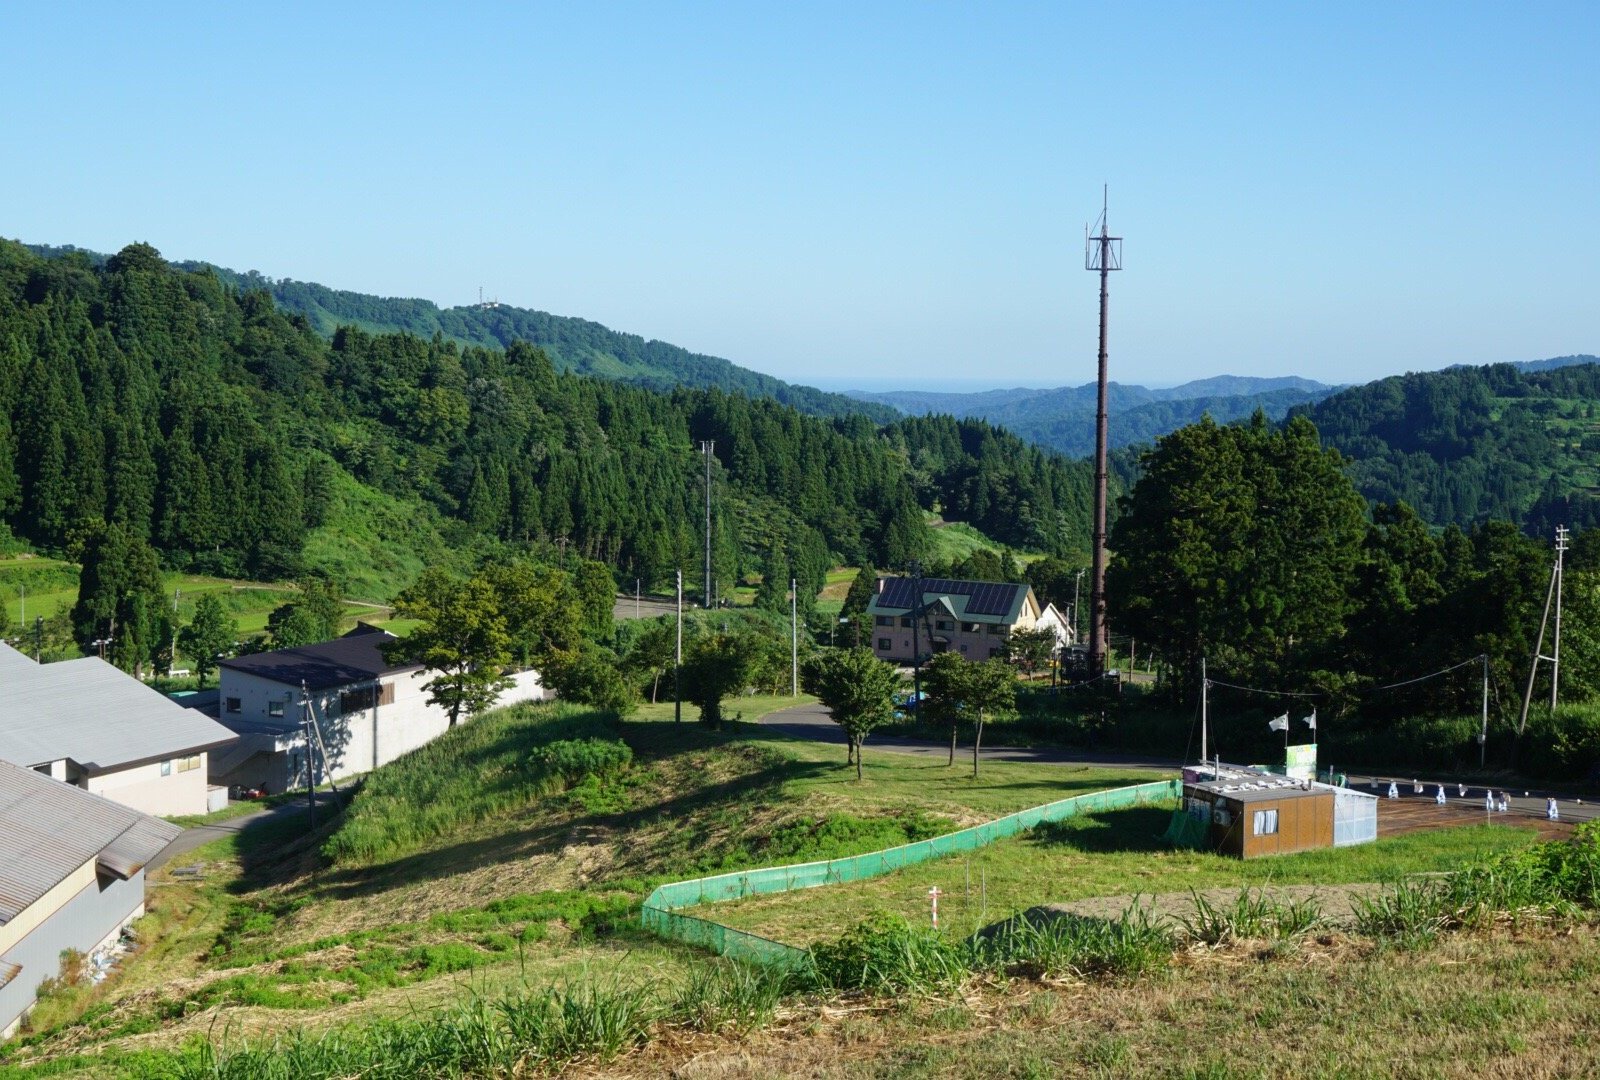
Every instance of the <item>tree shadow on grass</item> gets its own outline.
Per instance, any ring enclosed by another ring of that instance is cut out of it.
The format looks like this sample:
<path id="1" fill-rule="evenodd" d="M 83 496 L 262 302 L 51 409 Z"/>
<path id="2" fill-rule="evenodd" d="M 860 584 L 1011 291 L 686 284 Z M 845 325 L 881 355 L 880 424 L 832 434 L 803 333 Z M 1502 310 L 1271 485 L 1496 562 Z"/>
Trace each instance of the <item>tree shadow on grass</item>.
<path id="1" fill-rule="evenodd" d="M 320 898 L 342 900 L 356 899 L 402 885 L 451 877 L 465 869 L 512 862 L 535 855 L 559 853 L 574 834 L 608 835 L 651 823 L 683 821 L 689 829 L 698 818 L 723 808 L 742 810 L 758 804 L 791 780 L 804 778 L 826 767 L 812 763 L 786 761 L 686 793 L 613 813 L 588 814 L 436 848 L 373 865 L 322 870 L 307 887 Z"/>
<path id="2" fill-rule="evenodd" d="M 1172 848 L 1162 837 L 1171 819 L 1172 807 L 1140 806 L 1080 815 L 1060 821 L 1043 823 L 1031 831 L 1033 841 L 1042 845 L 1069 848 L 1087 853 L 1147 852 L 1168 851 Z"/>

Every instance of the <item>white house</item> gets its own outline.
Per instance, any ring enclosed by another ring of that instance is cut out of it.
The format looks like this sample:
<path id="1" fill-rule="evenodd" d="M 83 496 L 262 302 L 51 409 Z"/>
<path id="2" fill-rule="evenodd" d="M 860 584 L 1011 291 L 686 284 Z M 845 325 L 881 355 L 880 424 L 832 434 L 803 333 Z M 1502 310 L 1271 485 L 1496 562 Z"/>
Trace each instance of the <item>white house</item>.
<path id="1" fill-rule="evenodd" d="M 1072 625 L 1065 615 L 1052 603 L 1046 605 L 1034 625 L 1034 629 L 1047 628 L 1052 630 L 1056 638 L 1056 652 L 1076 644 Z"/>
<path id="2" fill-rule="evenodd" d="M 35 1002 L 39 984 L 62 973 L 63 952 L 69 949 L 88 957 L 114 944 L 123 928 L 144 913 L 144 865 L 182 831 L 173 825 L 24 768 L 0 762 L 0 1038 L 9 1036 Z"/>
<path id="3" fill-rule="evenodd" d="M 0 642 L 0 759 L 39 772 L 153 815 L 204 814 L 219 792 L 208 792 L 208 754 L 235 741 L 235 734 L 206 716 L 183 707 L 106 662 L 90 657 L 42 665 Z"/>
<path id="4" fill-rule="evenodd" d="M 306 783 L 306 758 L 303 691 L 321 743 L 313 755 L 318 782 L 364 773 L 434 739 L 448 728 L 448 713 L 428 701 L 424 686 L 432 676 L 419 665 L 389 661 L 382 646 L 399 639 L 385 631 L 360 622 L 351 632 L 332 641 L 233 658 L 221 662 L 219 719 L 241 738 L 238 746 L 212 762 L 213 782 L 280 792 Z M 523 672 L 498 704 L 544 699 L 545 693 L 536 672 Z"/>

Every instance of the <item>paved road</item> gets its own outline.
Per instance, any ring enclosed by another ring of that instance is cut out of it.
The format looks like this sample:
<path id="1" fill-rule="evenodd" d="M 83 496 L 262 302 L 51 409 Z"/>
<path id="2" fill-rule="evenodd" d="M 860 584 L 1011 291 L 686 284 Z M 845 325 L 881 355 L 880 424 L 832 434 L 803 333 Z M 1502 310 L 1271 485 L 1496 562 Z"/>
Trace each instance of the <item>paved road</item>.
<path id="1" fill-rule="evenodd" d="M 1157 769 L 1170 772 L 1180 769 L 1183 763 L 1173 759 L 1124 751 L 1101 752 L 1051 747 L 996 747 L 982 749 L 983 759 L 1066 765 L 1089 764 L 1116 767 Z M 1485 789 L 1482 785 L 1468 786 L 1464 797 L 1455 781 L 1422 779 L 1423 793 L 1414 792 L 1413 777 L 1373 776 L 1363 773 L 1348 775 L 1348 785 L 1364 792 L 1385 796 L 1390 779 L 1395 779 L 1400 798 L 1434 800 L 1439 783 L 1445 786 L 1448 803 L 1483 808 Z M 761 723 L 787 734 L 813 741 L 844 745 L 844 734 L 820 704 L 804 704 L 766 714 Z M 1547 796 L 1556 795 L 1563 820 L 1585 821 L 1600 817 L 1600 801 L 1575 798 L 1571 792 L 1519 789 L 1508 793 L 1508 814 L 1494 813 L 1493 818 L 1545 817 Z M 946 759 L 950 750 L 947 743 L 897 736 L 868 736 L 867 748 Z M 964 753 L 970 761 L 970 743 L 957 747 L 958 760 Z"/>
<path id="2" fill-rule="evenodd" d="M 983 760 L 995 760 L 1068 765 L 1079 764 L 1158 769 L 1171 772 L 1181 768 L 1182 763 L 1174 759 L 1122 751 L 1101 752 L 1051 747 L 1011 747 L 986 745 L 982 751 Z M 769 713 L 759 722 L 784 733 L 813 741 L 842 745 L 846 742 L 842 731 L 820 704 L 804 704 Z M 948 758 L 948 743 L 898 736 L 871 735 L 866 742 L 867 748 L 935 757 Z M 971 747 L 968 743 L 957 747 L 958 760 L 964 752 L 970 761 Z"/>
<path id="3" fill-rule="evenodd" d="M 309 807 L 304 797 L 288 802 L 268 807 L 214 824 L 195 826 L 186 829 L 146 864 L 146 872 L 151 872 L 209 842 L 230 835 L 236 835 L 249 825 L 268 819 L 304 814 Z M 332 806 L 332 794 L 319 791 L 316 796 L 319 810 Z"/>

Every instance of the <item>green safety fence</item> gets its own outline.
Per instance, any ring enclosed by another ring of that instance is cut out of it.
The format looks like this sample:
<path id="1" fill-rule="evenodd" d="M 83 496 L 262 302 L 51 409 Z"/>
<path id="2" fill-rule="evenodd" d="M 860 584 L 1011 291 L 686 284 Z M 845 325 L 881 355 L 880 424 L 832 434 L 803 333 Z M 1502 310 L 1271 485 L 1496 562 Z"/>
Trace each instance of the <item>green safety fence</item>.
<path id="1" fill-rule="evenodd" d="M 697 917 L 680 914 L 677 910 L 712 902 L 869 879 L 936 858 L 972 851 L 1046 822 L 1173 799 L 1181 794 L 1181 780 L 1173 779 L 1084 794 L 1030 808 L 979 825 L 936 837 L 867 854 L 815 862 L 734 872 L 661 885 L 644 901 L 642 925 L 661 936 L 710 949 L 722 955 L 760 963 L 802 963 L 807 951 Z"/>

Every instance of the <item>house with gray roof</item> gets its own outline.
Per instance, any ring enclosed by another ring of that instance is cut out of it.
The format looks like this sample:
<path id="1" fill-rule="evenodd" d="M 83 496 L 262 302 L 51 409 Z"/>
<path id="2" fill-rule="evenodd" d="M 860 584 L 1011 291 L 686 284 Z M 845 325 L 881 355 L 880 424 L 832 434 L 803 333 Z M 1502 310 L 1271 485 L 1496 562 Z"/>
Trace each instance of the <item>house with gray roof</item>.
<path id="1" fill-rule="evenodd" d="M 952 650 L 976 662 L 1006 655 L 1011 631 L 1032 628 L 1041 618 L 1041 606 L 1031 587 L 1025 584 L 981 582 L 939 578 L 879 577 L 876 592 L 865 613 L 873 619 L 872 636 L 873 652 L 878 658 L 901 665 L 914 665 L 919 654 L 923 660 L 934 654 Z"/>
<path id="2" fill-rule="evenodd" d="M 0 762 L 0 1037 L 10 1036 L 35 1001 L 41 982 L 62 975 L 63 953 L 69 950 L 88 960 L 116 943 L 124 927 L 144 913 L 145 865 L 182 831 L 178 827 L 111 800 L 59 782 L 30 769 Z"/>
<path id="3" fill-rule="evenodd" d="M 433 676 L 418 664 L 388 659 L 383 648 L 399 638 L 362 622 L 339 639 L 227 659 L 220 663 L 220 721 L 241 738 L 236 746 L 213 762 L 213 781 L 277 793 L 305 785 L 309 769 L 319 783 L 370 771 L 434 739 L 450 726 L 446 711 L 428 701 L 425 685 Z M 513 687 L 500 697 L 499 705 L 544 698 L 545 694 L 536 671 L 513 675 Z M 308 734 L 314 739 L 309 754 L 306 745 Z"/>
<path id="4" fill-rule="evenodd" d="M 0 642 L 0 759 L 36 771 L 152 815 L 203 814 L 225 792 L 209 790 L 208 754 L 235 741 L 235 734 L 201 713 L 181 707 L 162 694 L 95 656 L 42 665 Z"/>

